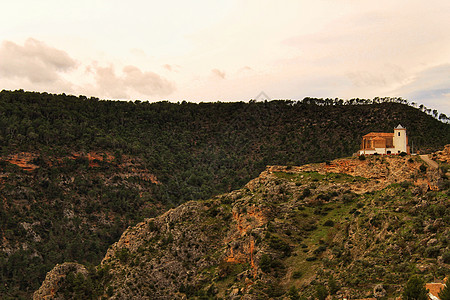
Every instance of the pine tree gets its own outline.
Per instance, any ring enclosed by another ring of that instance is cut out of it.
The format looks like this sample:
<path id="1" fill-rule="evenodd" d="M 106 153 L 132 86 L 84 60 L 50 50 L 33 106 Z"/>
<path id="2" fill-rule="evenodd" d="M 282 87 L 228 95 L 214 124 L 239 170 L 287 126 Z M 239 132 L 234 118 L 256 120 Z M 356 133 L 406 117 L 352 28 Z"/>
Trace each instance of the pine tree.
<path id="1" fill-rule="evenodd" d="M 440 291 L 438 295 L 441 300 L 450 300 L 450 283 L 447 282 L 447 283 L 444 288 Z"/>
<path id="2" fill-rule="evenodd" d="M 425 286 L 423 279 L 415 275 L 409 279 L 405 288 L 403 292 L 402 297 L 404 300 L 427 300 L 428 298 L 427 293 L 428 295 L 428 291 Z"/>

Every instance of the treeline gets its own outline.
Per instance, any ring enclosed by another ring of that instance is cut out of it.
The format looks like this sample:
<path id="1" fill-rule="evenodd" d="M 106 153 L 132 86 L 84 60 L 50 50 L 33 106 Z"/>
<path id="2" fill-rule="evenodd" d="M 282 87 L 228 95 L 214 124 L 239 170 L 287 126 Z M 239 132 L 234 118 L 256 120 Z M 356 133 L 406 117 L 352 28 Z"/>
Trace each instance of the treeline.
<path id="1" fill-rule="evenodd" d="M 386 103 L 396 103 L 408 105 L 417 108 L 421 111 L 426 113 L 443 122 L 449 122 L 450 118 L 443 113 L 439 113 L 438 110 L 429 108 L 422 104 L 418 104 L 415 102 L 411 102 L 401 97 L 376 97 L 372 99 L 368 99 L 354 98 L 345 100 L 338 98 L 325 98 L 327 99 L 319 98 L 314 98 L 306 97 L 300 102 L 311 104 L 319 105 L 323 106 L 336 105 L 364 105 Z"/>

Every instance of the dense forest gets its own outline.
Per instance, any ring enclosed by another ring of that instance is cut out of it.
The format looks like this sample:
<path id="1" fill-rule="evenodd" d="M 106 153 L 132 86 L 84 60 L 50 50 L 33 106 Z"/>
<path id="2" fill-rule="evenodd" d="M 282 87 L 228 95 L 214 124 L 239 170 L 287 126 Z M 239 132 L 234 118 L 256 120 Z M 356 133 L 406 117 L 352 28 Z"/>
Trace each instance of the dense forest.
<path id="1" fill-rule="evenodd" d="M 41 283 L 46 273 L 58 262 L 75 261 L 87 264 L 97 264 L 110 244 L 117 240 L 124 229 L 143 219 L 190 200 L 203 199 L 241 187 L 252 178 L 256 177 L 267 165 L 300 165 L 310 162 L 318 162 L 351 155 L 358 150 L 361 136 L 371 131 L 390 132 L 399 123 L 407 128 L 410 142 L 416 151 L 426 152 L 438 149 L 450 142 L 450 125 L 447 116 L 421 106 L 416 108 L 400 98 L 339 100 L 306 98 L 301 101 L 284 100 L 259 102 L 207 103 L 134 102 L 108 101 L 91 98 L 19 91 L 1 91 L 0 96 L 0 191 L 2 203 L 0 207 L 0 276 L 0 298 L 29 296 Z M 30 158 L 31 169 L 22 168 L 13 163 L 11 155 L 20 155 Z"/>

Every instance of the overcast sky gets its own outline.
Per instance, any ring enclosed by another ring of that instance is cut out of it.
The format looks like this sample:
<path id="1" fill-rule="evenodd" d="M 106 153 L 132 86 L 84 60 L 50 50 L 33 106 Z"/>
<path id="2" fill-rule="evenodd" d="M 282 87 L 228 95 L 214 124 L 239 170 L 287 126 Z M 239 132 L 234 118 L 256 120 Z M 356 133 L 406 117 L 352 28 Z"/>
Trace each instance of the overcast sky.
<path id="1" fill-rule="evenodd" d="M 272 99 L 301 99 L 305 97 L 364 98 L 399 96 L 450 115 L 450 0 L 382 0 L 376 1 L 354 0 L 240 0 L 194 0 L 188 1 L 116 0 L 79 0 L 75 1 L 39 0 L 15 0 L 2 2 L 2 16 L 0 20 L 0 89 L 20 89 L 99 97 L 103 99 L 191 101 L 236 101 L 254 99 L 262 90 Z"/>

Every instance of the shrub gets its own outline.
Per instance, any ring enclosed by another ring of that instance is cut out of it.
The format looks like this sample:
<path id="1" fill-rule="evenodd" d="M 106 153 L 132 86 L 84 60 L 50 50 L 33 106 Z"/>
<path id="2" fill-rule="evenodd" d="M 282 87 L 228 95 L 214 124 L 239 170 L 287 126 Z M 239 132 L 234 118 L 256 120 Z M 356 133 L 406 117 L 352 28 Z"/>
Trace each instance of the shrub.
<path id="1" fill-rule="evenodd" d="M 261 270 L 266 273 L 270 271 L 270 267 L 271 263 L 272 260 L 270 256 L 266 254 L 263 254 L 260 259 L 259 264 Z"/>
<path id="2" fill-rule="evenodd" d="M 324 222 L 324 226 L 333 227 L 335 223 L 334 222 L 333 220 L 328 220 Z"/>
<path id="3" fill-rule="evenodd" d="M 274 236 L 271 236 L 269 240 L 269 246 L 274 249 L 282 251 L 286 256 L 290 254 L 291 250 L 291 247 L 284 241 L 278 237 Z"/>
<path id="4" fill-rule="evenodd" d="M 447 264 L 450 264 L 450 251 L 446 251 L 443 255 L 443 262 Z"/>
<path id="5" fill-rule="evenodd" d="M 157 231 L 158 229 L 153 220 L 151 221 L 149 221 L 148 224 L 148 230 L 151 231 Z"/>
<path id="6" fill-rule="evenodd" d="M 363 161 L 367 159 L 366 158 L 365 155 L 359 155 L 358 159 L 359 157 L 359 160 Z"/>
<path id="7" fill-rule="evenodd" d="M 425 252 L 425 256 L 428 258 L 435 258 L 439 255 L 440 251 L 441 250 L 437 247 L 430 247 L 426 248 Z"/>
<path id="8" fill-rule="evenodd" d="M 323 285 L 319 285 L 317 286 L 316 287 L 316 296 L 318 300 L 325 300 L 328 295 L 328 292 L 325 286 Z"/>
<path id="9" fill-rule="evenodd" d="M 410 278 L 407 283 L 402 294 L 402 298 L 406 300 L 406 299 L 411 300 L 427 300 L 428 298 L 428 292 L 425 286 L 423 279 L 415 275 L 411 277 Z"/>
<path id="10" fill-rule="evenodd" d="M 295 286 L 293 286 L 289 289 L 288 293 L 289 299 L 294 300 L 299 300 L 301 299 L 297 289 Z"/>
<path id="11" fill-rule="evenodd" d="M 119 259 L 122 263 L 126 263 L 127 262 L 130 255 L 130 253 L 128 249 L 129 248 L 122 248 L 121 250 L 116 253 L 118 254 L 116 254 Z"/>
<path id="12" fill-rule="evenodd" d="M 302 194 L 302 198 L 305 198 L 311 195 L 311 193 L 310 189 L 307 188 L 303 190 Z"/>
<path id="13" fill-rule="evenodd" d="M 407 189 L 410 185 L 411 187 L 411 182 L 407 181 L 402 181 L 400 184 L 400 186 L 405 189 Z"/>
<path id="14" fill-rule="evenodd" d="M 328 286 L 330 294 L 332 295 L 336 294 L 336 293 L 339 289 L 339 287 L 336 281 L 333 276 L 330 276 L 329 280 L 328 281 Z"/>
<path id="15" fill-rule="evenodd" d="M 424 164 L 422 164 L 419 168 L 420 172 L 425 173 L 427 170 L 427 166 Z"/>
<path id="16" fill-rule="evenodd" d="M 300 271 L 295 271 L 294 273 L 293 271 L 292 278 L 294 279 L 298 279 L 302 277 L 303 273 Z"/>
<path id="17" fill-rule="evenodd" d="M 315 254 L 319 254 L 325 251 L 326 250 L 326 246 L 324 245 L 322 245 L 320 246 L 312 252 Z"/>
<path id="18" fill-rule="evenodd" d="M 447 280 L 447 283 L 444 288 L 440 291 L 438 295 L 441 300 L 450 300 L 450 285 Z"/>

